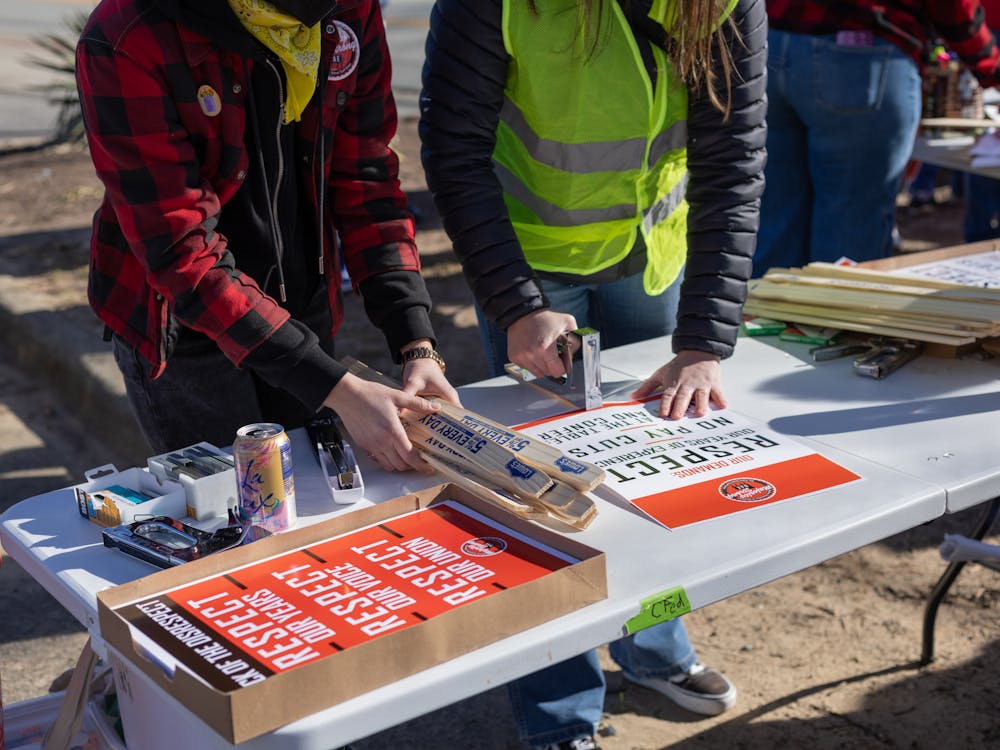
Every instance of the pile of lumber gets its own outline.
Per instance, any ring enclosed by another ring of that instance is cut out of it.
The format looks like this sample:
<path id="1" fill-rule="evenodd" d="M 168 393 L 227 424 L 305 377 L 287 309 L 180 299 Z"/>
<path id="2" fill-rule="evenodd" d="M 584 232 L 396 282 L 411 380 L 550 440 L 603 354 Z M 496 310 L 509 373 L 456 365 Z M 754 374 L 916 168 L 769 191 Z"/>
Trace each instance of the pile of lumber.
<path id="1" fill-rule="evenodd" d="M 985 339 L 1000 335 L 1000 289 L 983 288 L 826 263 L 812 263 L 802 268 L 772 269 L 761 279 L 751 280 L 744 314 L 786 321 L 919 341 L 938 346 L 942 353 L 953 353 L 976 347 Z"/>
<path id="2" fill-rule="evenodd" d="M 569 456 L 539 439 L 512 429 L 465 408 L 437 399 L 430 399 L 439 402 L 439 411 L 425 415 L 403 412 L 400 417 L 407 434 L 426 462 L 447 479 L 479 497 L 523 518 L 555 521 L 579 529 L 585 529 L 598 514 L 593 500 L 585 494 L 603 483 L 606 472 L 595 465 Z M 401 387 L 395 381 L 352 357 L 343 360 L 352 374 L 394 388 Z"/>

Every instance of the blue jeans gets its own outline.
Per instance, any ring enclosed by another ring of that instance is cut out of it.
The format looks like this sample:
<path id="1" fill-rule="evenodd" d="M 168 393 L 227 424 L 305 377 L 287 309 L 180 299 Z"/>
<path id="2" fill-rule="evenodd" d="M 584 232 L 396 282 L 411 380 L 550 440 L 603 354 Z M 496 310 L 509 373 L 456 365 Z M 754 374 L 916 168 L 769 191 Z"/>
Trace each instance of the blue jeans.
<path id="1" fill-rule="evenodd" d="M 529 744 L 538 745 L 594 734 L 600 721 L 605 695 L 605 682 L 596 651 L 592 650 L 512 682 L 508 687 L 515 718 L 521 738 Z M 614 282 L 599 284 L 570 284 L 543 280 L 542 286 L 553 310 L 574 315 L 579 326 L 590 326 L 600 331 L 602 349 L 668 335 L 674 330 L 682 275 L 663 293 L 654 297 L 645 294 L 640 273 Z M 667 678 L 687 670 L 697 659 L 681 620 L 672 620 L 618 640 L 610 645 L 611 657 L 631 676 Z M 506 335 L 479 312 L 480 328 L 491 374 L 500 375 L 508 358 Z"/>
<path id="2" fill-rule="evenodd" d="M 964 221 L 964 241 L 971 242 L 1000 238 L 1000 180 L 967 173 L 965 195 L 966 207 Z"/>
<path id="3" fill-rule="evenodd" d="M 592 650 L 509 683 L 508 689 L 520 737 L 530 745 L 539 745 L 558 742 L 595 733 L 601 718 L 606 684 L 596 651 Z M 681 620 L 675 619 L 638 632 L 611 643 L 609 647 L 612 658 L 630 676 L 643 678 L 650 677 L 665 679 L 685 671 L 695 663 L 696 655 Z"/>
<path id="4" fill-rule="evenodd" d="M 674 331 L 683 272 L 661 295 L 648 296 L 643 289 L 642 272 L 619 280 L 597 284 L 570 284 L 548 280 L 542 280 L 542 288 L 553 310 L 574 316 L 580 327 L 590 326 L 600 332 L 601 348 L 605 349 L 667 335 Z M 507 335 L 494 324 L 488 321 L 477 306 L 480 333 L 490 375 L 495 377 L 504 373 L 503 366 L 507 361 Z M 665 352 L 663 362 L 667 361 L 669 352 Z"/>
<path id="5" fill-rule="evenodd" d="M 878 38 L 868 47 L 837 45 L 834 36 L 813 36 L 773 30 L 769 31 L 767 143 L 768 158 L 754 271 L 756 277 L 771 267 L 796 267 L 815 261 L 835 261 L 843 255 L 862 262 L 891 254 L 896 198 L 904 168 L 909 158 L 921 111 L 921 80 L 915 62 L 894 45 Z"/>

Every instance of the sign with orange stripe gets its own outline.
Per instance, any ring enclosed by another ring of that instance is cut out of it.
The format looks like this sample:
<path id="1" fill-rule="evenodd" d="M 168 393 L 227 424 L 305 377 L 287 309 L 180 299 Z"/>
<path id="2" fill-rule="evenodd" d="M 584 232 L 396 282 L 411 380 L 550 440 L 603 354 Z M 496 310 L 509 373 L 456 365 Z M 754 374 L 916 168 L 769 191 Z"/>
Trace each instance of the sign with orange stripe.
<path id="1" fill-rule="evenodd" d="M 644 400 L 609 404 L 599 409 L 573 413 L 521 425 L 517 429 L 551 443 L 569 456 L 593 463 L 606 471 L 606 485 L 663 525 L 673 528 L 808 494 L 860 479 L 857 475 L 799 443 L 729 410 L 714 411 L 702 418 L 688 417 L 674 422 L 657 416 L 659 396 Z"/>

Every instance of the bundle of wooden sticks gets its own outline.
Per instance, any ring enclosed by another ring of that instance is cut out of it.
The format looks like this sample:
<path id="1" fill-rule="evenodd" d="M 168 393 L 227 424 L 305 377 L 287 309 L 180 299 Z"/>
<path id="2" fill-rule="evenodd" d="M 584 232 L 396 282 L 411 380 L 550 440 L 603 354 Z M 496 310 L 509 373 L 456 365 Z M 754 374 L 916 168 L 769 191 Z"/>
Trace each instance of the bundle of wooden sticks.
<path id="1" fill-rule="evenodd" d="M 933 346 L 938 354 L 952 355 L 977 347 L 983 340 L 1000 335 L 1000 289 L 983 288 L 826 263 L 812 263 L 802 268 L 772 269 L 761 278 L 750 282 L 748 300 L 744 307 L 744 314 L 790 322 L 808 324 L 925 342 Z"/>
<path id="2" fill-rule="evenodd" d="M 586 528 L 597 515 L 597 505 L 585 494 L 604 482 L 605 471 L 592 464 L 568 456 L 541 440 L 519 432 L 462 407 L 438 399 L 440 410 L 428 415 L 403 414 L 401 418 L 411 441 L 427 462 L 446 478 L 476 495 L 521 517 L 539 520 L 552 519 L 579 529 Z M 400 387 L 392 379 L 349 357 L 345 362 L 354 375 L 392 387 Z"/>

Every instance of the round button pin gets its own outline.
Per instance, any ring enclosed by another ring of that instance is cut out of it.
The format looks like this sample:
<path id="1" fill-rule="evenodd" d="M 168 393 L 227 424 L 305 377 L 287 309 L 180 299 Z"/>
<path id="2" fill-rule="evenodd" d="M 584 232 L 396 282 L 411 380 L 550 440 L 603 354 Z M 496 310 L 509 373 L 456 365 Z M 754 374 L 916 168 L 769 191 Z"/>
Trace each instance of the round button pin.
<path id="1" fill-rule="evenodd" d="M 209 117 L 214 117 L 219 115 L 221 111 L 221 98 L 214 88 L 206 84 L 201 86 L 197 92 L 197 97 L 198 103 L 203 113 Z"/>

